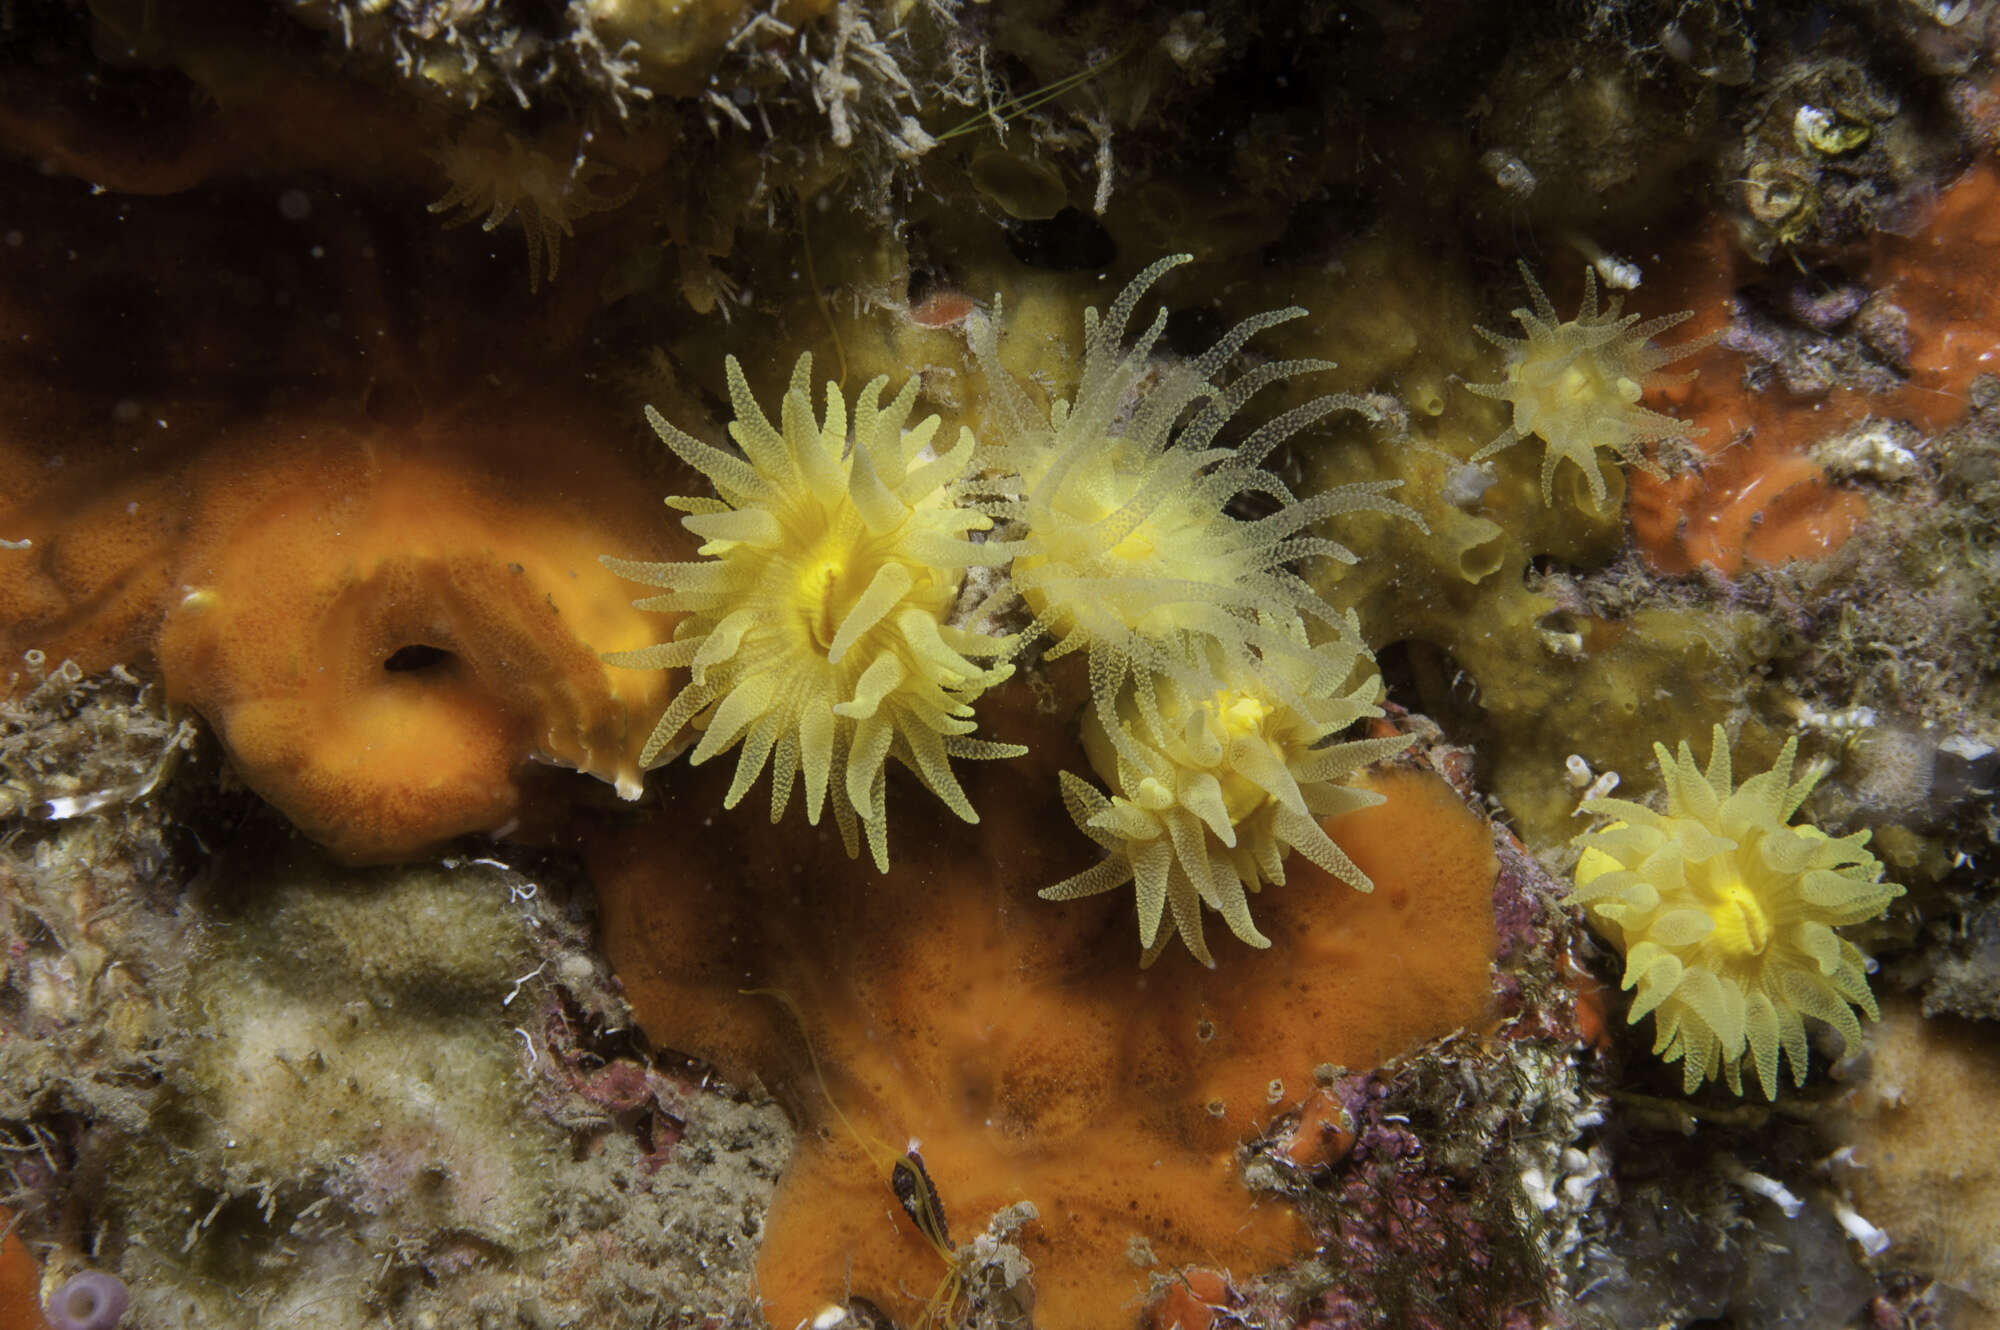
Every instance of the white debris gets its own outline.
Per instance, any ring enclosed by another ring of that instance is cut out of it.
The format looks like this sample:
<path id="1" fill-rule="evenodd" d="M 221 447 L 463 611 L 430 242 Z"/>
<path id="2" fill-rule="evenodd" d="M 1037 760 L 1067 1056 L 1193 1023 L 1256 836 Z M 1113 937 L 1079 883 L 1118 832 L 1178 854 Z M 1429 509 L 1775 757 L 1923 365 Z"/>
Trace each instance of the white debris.
<path id="1" fill-rule="evenodd" d="M 1517 198 L 1525 199 L 1535 191 L 1538 181 L 1533 171 L 1520 158 L 1496 148 L 1488 151 L 1480 158 L 1480 165 L 1503 191 Z"/>
<path id="2" fill-rule="evenodd" d="M 1498 481 L 1497 473 L 1490 464 L 1463 464 L 1454 468 L 1446 477 L 1439 493 L 1445 502 L 1464 510 L 1469 510 L 1480 503 L 1486 491 Z"/>
<path id="3" fill-rule="evenodd" d="M 1562 1194 L 1573 1209 L 1579 1212 L 1587 1208 L 1594 1198 L 1606 1175 L 1607 1160 L 1602 1148 L 1594 1146 L 1587 1151 L 1572 1146 L 1564 1149 L 1560 1158 L 1565 1175 L 1561 1186 Z M 1582 1115 L 1576 1121 L 1581 1125 Z"/>
<path id="4" fill-rule="evenodd" d="M 1546 1212 L 1553 1210 L 1558 1202 L 1558 1196 L 1548 1179 L 1539 1167 L 1531 1165 L 1521 1171 L 1520 1177 L 1522 1188 L 1529 1200 L 1539 1211 Z"/>
<path id="5" fill-rule="evenodd" d="M 1878 1256 L 1887 1250 L 1891 1243 L 1888 1233 L 1868 1221 L 1843 1200 L 1836 1197 L 1829 1199 L 1829 1208 L 1845 1232 L 1870 1256 Z"/>
<path id="6" fill-rule="evenodd" d="M 1918 450 L 1923 437 L 1911 426 L 1903 422 L 1883 419 L 1869 419 L 1817 443 L 1811 450 L 1811 456 L 1835 478 L 1858 478 L 1887 483 L 1905 482 L 1921 473 L 1923 466 Z"/>
<path id="7" fill-rule="evenodd" d="M 1593 259 L 1592 265 L 1607 288 L 1622 291 L 1634 290 L 1641 284 L 1643 277 L 1642 269 L 1635 263 L 1620 256 L 1602 252 Z"/>
<path id="8" fill-rule="evenodd" d="M 1794 115 L 1793 134 L 1795 143 L 1805 152 L 1817 151 L 1816 144 L 1825 138 L 1835 125 L 1835 117 L 1826 110 L 1808 104 L 1800 106 Z"/>
<path id="9" fill-rule="evenodd" d="M 1725 1173 L 1734 1182 L 1745 1190 L 1768 1199 L 1778 1206 L 1787 1218 L 1796 1218 L 1803 1208 L 1804 1202 L 1777 1180 L 1740 1166 L 1725 1166 Z"/>
<path id="10" fill-rule="evenodd" d="M 1954 735 L 1938 743 L 1939 752 L 1948 753 L 1968 763 L 1978 762 L 1983 760 L 1994 751 L 1994 746 L 1967 735 Z"/>
<path id="11" fill-rule="evenodd" d="M 1847 737 L 1876 727 L 1880 716 L 1872 707 L 1856 706 L 1828 711 L 1818 709 L 1809 703 L 1801 702 L 1796 707 L 1796 719 L 1800 727 L 1840 737 Z"/>

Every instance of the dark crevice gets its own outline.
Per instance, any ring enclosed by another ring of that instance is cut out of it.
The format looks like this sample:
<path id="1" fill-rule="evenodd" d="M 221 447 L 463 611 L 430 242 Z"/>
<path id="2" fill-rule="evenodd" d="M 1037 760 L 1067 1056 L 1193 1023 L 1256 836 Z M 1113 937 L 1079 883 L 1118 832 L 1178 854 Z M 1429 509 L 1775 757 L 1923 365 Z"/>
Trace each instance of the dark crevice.
<path id="1" fill-rule="evenodd" d="M 384 662 L 384 669 L 389 672 L 419 672 L 436 671 L 451 662 L 455 657 L 449 650 L 425 644 L 410 644 L 397 649 Z"/>
<path id="2" fill-rule="evenodd" d="M 1098 219 L 1073 207 L 1067 207 L 1050 219 L 1038 221 L 1010 221 L 1005 224 L 1006 244 L 1015 258 L 1030 267 L 1056 271 L 1093 271 L 1108 269 L 1117 259 L 1117 246 L 1110 233 Z"/>

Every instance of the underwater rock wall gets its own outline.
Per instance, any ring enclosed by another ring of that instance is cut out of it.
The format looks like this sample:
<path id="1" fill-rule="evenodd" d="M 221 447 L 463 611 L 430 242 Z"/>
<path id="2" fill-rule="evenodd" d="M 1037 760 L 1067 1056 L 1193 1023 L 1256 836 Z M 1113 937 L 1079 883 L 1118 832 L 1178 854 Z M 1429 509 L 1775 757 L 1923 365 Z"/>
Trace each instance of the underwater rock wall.
<path id="1" fill-rule="evenodd" d="M 130 1290 L 129 1324 L 347 1326 L 389 1317 L 415 1325 L 527 1314 L 566 1324 L 671 1304 L 677 1314 L 747 1322 L 755 1302 L 749 1259 L 793 1135 L 772 1102 L 712 1092 L 695 1073 L 656 1063 L 636 1045 L 609 977 L 586 943 L 587 897 L 531 859 L 449 858 L 420 870 L 345 870 L 252 816 L 245 800 L 190 790 L 217 762 L 190 722 L 166 717 L 155 687 L 55 673 L 5 715 L 9 775 L 21 775 L 23 743 L 90 732 L 97 760 L 70 768 L 79 805 L 12 816 L 5 876 L 10 955 L 4 1074 L 10 1204 L 25 1232 L 58 1240 L 40 1283 L 50 1295 L 81 1271 L 114 1271 Z M 175 792 L 162 791 L 161 766 L 180 765 Z"/>

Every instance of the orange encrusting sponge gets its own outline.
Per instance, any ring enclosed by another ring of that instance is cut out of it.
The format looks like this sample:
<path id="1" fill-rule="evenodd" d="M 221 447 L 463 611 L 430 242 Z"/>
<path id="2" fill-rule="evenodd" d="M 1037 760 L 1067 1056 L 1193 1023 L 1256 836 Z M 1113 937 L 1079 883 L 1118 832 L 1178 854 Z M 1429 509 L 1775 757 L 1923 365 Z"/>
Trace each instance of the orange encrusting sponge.
<path id="1" fill-rule="evenodd" d="M 596 560 L 606 548 L 668 554 L 651 478 L 574 409 L 512 402 L 387 426 L 338 414 L 264 421 L 252 435 L 213 440 L 189 457 L 125 475 L 110 470 L 80 507 L 54 497 L 21 510 L 34 547 L 0 573 L 0 593 L 22 589 L 0 639 L 93 669 L 155 655 L 169 695 L 193 706 L 215 727 L 243 779 L 311 836 L 352 862 L 409 858 L 463 832 L 496 830 L 516 816 L 518 770 L 531 759 L 584 769 L 637 794 L 639 748 L 671 691 L 664 673 L 608 668 L 597 653 L 645 645 L 659 635 L 661 618 L 631 609 L 629 591 Z"/>
<path id="2" fill-rule="evenodd" d="M 1237 1147 L 1313 1091 L 1316 1066 L 1372 1067 L 1430 1037 L 1489 1019 L 1495 865 L 1488 826 L 1430 772 L 1393 768 L 1370 778 L 1389 802 L 1333 820 L 1328 830 L 1377 883 L 1365 896 L 1295 858 L 1293 880 L 1261 894 L 1272 950 L 1223 941 L 1211 972 L 1177 951 L 1142 971 L 1123 898 L 1041 903 L 1035 888 L 1080 866 L 1085 844 L 1067 828 L 1053 772 L 1079 760 L 1061 728 L 1036 720 L 1019 684 L 989 694 L 1002 736 L 1031 746 L 1003 772 L 973 768 L 966 784 L 983 821 L 971 829 L 948 824 L 929 807 L 898 830 L 897 868 L 884 880 L 846 860 L 831 832 L 767 827 L 759 811 L 674 827 L 636 826 L 590 837 L 607 949 L 643 1026 L 656 1043 L 713 1060 L 731 1077 L 773 1086 L 805 1120 L 801 1146 L 770 1215 L 758 1272 L 769 1319 L 793 1326 L 852 1291 L 908 1323 L 942 1283 L 947 1265 L 901 1210 L 885 1166 L 916 1140 L 958 1244 L 970 1240 L 1000 1208 L 1029 1200 L 1040 1214 L 1014 1238 L 1034 1267 L 1036 1322 L 1047 1330 L 1097 1330 L 1135 1324 L 1152 1276 L 1192 1263 L 1249 1275 L 1288 1260 L 1309 1241 L 1301 1222 L 1281 1202 L 1253 1197 L 1237 1176 Z M 715 808 L 708 772 L 678 772 L 668 809 Z"/>
<path id="3" fill-rule="evenodd" d="M 1838 388 L 1817 399 L 1800 399 L 1775 386 L 1761 392 L 1743 386 L 1741 355 L 1713 346 L 1689 362 L 1699 377 L 1652 394 L 1654 405 L 1707 430 L 1693 445 L 1697 467 L 1663 481 L 1637 472 L 1631 476 L 1631 517 L 1638 542 L 1655 568 L 1675 574 L 1704 566 L 1731 577 L 1748 565 L 1823 557 L 1843 544 L 1867 509 L 1862 495 L 1835 487 L 1808 452 L 1815 444 L 1870 416 L 1898 418 L 1928 432 L 1950 425 L 1966 412 L 1971 381 L 1980 374 L 2000 374 L 2000 327 L 1989 314 L 2000 295 L 2000 252 L 1990 243 L 1990 220 L 2000 203 L 2000 166 L 1981 160 L 1944 193 L 1922 229 L 1910 237 L 1877 234 L 1867 264 L 1867 285 L 1908 315 L 1908 349 L 1903 381 L 1894 391 L 1874 395 Z M 1667 301 L 1695 308 L 1694 334 L 1714 331 L 1728 323 L 1730 298 L 1752 272 L 1735 248 L 1727 218 L 1717 218 L 1647 283 Z"/>
<path id="4" fill-rule="evenodd" d="M 1843 544 L 1866 508 L 1861 495 L 1835 488 L 1806 449 L 1869 411 L 1871 399 L 1844 390 L 1822 401 L 1799 400 L 1777 387 L 1758 392 L 1743 385 L 1743 356 L 1727 347 L 1712 344 L 1683 364 L 1693 377 L 1649 392 L 1648 405 L 1678 416 L 1701 432 L 1686 444 L 1694 464 L 1663 479 L 1635 470 L 1630 475 L 1629 512 L 1637 543 L 1655 569 L 1678 575 L 1702 566 L 1732 577 L 1748 566 L 1823 557 Z M 1655 276 L 1664 300 L 1691 307 L 1697 316 L 1687 325 L 1691 337 L 1715 334 L 1729 324 L 1736 288 L 1744 279 L 1728 219 L 1717 218 Z"/>
<path id="5" fill-rule="evenodd" d="M 1993 241 L 1993 220 L 2000 207 L 2000 166 L 1989 153 L 1942 194 L 1924 228 L 1909 236 L 1878 234 L 1868 274 L 1869 284 L 1904 310 L 1909 319 L 1909 376 L 1895 409 L 1876 413 L 1899 415 L 1925 431 L 1952 424 L 1965 413 L 1971 380 L 1982 374 L 2000 374 L 2000 321 L 1993 312 L 2000 306 L 2000 248 Z"/>
<path id="6" fill-rule="evenodd" d="M 41 1268 L 17 1233 L 8 1231 L 12 1216 L 6 1209 L 0 1209 L 0 1232 L 6 1232 L 5 1240 L 0 1240 L 0 1325 L 12 1330 L 48 1330 L 39 1296 Z"/>

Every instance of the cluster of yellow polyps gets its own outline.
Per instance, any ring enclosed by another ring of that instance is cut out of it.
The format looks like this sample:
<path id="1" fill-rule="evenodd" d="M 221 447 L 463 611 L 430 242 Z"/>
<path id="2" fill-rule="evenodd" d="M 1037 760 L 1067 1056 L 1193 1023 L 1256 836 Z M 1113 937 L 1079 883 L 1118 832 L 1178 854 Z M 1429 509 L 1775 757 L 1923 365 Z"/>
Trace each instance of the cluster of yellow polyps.
<path id="1" fill-rule="evenodd" d="M 690 669 L 691 683 L 661 720 L 645 752 L 649 763 L 694 741 L 694 763 L 741 743 L 731 807 L 771 763 L 775 821 L 802 773 L 813 823 L 829 795 L 851 854 L 864 831 L 878 867 L 887 872 L 885 767 L 895 757 L 963 819 L 976 821 L 947 759 L 1007 756 L 1017 750 L 972 738 L 972 704 L 1030 643 L 1045 642 L 1044 660 L 1085 651 L 1093 700 L 1083 724 L 1093 767 L 1111 795 L 1066 774 L 1066 799 L 1080 826 L 1110 852 L 1105 862 L 1044 891 L 1057 900 L 1135 884 L 1147 960 L 1177 934 L 1206 963 L 1200 907 L 1216 908 L 1239 938 L 1262 947 L 1245 898 L 1267 881 L 1280 883 L 1292 848 L 1364 891 L 1370 882 L 1330 841 L 1316 820 L 1372 801 L 1340 781 L 1401 741 L 1328 742 L 1375 709 L 1379 688 L 1354 618 L 1335 614 L 1289 565 L 1311 556 L 1353 561 L 1347 549 L 1310 531 L 1321 519 L 1362 508 L 1412 515 L 1377 483 L 1343 486 L 1299 500 L 1262 462 L 1297 430 L 1358 399 L 1326 395 L 1269 420 L 1232 447 L 1216 443 L 1222 428 L 1260 388 L 1329 365 L 1319 361 L 1272 361 L 1223 381 L 1222 372 L 1255 333 L 1302 312 L 1273 311 L 1242 322 L 1206 353 L 1186 360 L 1154 355 L 1166 311 L 1128 345 L 1125 331 L 1144 292 L 1184 255 L 1149 266 L 1100 317 L 1088 310 L 1079 388 L 1045 410 L 998 364 L 998 310 L 974 341 L 993 399 L 998 437 L 931 452 L 936 417 L 908 428 L 916 383 L 882 406 L 883 379 L 862 390 L 851 427 L 842 393 L 829 383 L 822 418 L 811 411 L 809 358 L 800 358 L 774 427 L 730 362 L 736 453 L 701 443 L 652 415 L 660 438 L 715 485 L 718 499 L 672 499 L 703 544 L 699 562 L 607 565 L 667 592 L 640 607 L 684 614 L 671 643 L 611 658 L 619 665 Z M 1000 638 L 956 626 L 965 571 L 990 568 L 1033 617 L 1020 634 Z M 1241 494 L 1262 496 L 1271 514 L 1246 521 L 1227 510 Z"/>

